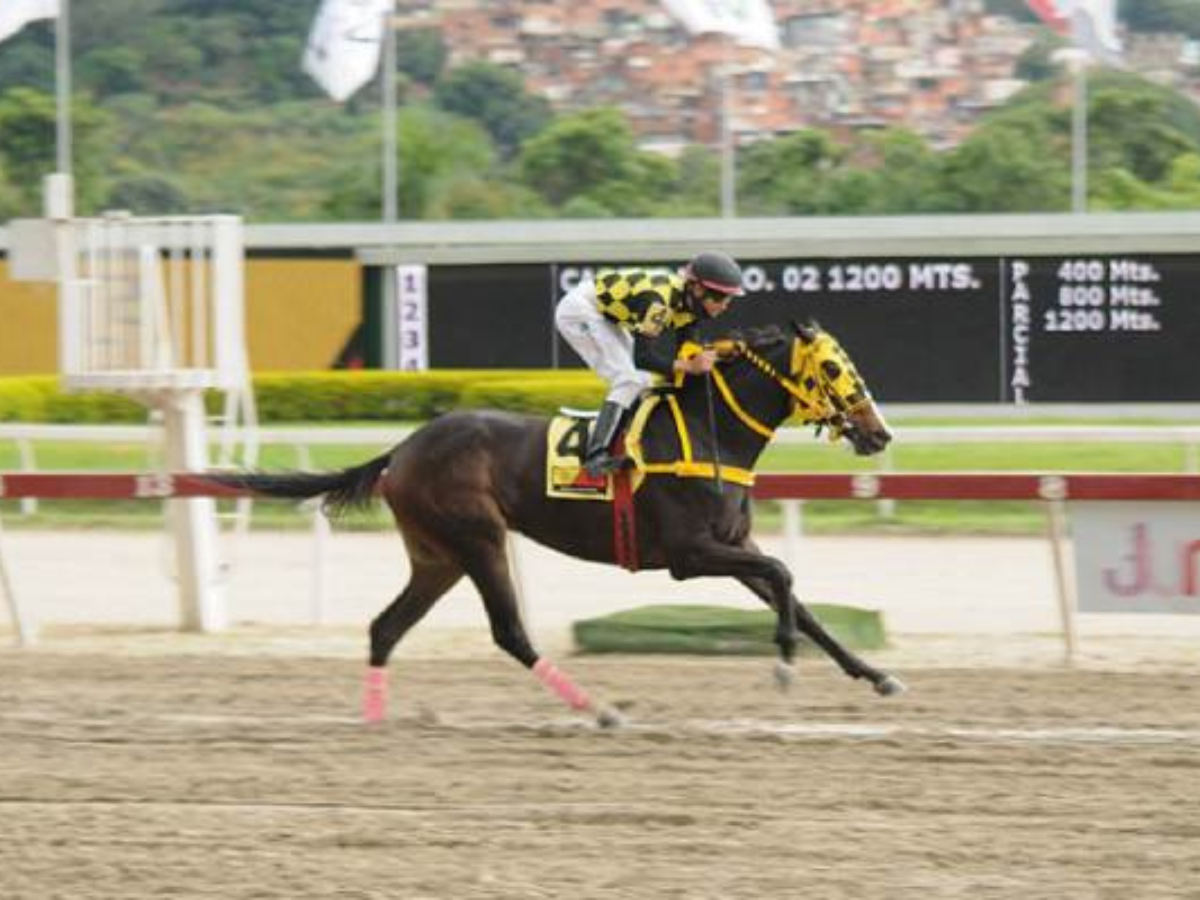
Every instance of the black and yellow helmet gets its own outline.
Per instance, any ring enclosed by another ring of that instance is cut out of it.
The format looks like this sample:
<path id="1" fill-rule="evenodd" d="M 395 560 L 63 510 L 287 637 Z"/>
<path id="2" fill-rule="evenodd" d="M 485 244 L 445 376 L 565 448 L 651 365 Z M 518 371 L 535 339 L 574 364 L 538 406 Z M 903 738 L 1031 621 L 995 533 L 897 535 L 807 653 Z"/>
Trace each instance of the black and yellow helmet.
<path id="1" fill-rule="evenodd" d="M 730 296 L 740 296 L 744 294 L 742 270 L 738 263 L 731 257 L 723 252 L 710 250 L 699 253 L 685 267 L 683 274 L 689 279 L 698 282 L 711 291 Z"/>

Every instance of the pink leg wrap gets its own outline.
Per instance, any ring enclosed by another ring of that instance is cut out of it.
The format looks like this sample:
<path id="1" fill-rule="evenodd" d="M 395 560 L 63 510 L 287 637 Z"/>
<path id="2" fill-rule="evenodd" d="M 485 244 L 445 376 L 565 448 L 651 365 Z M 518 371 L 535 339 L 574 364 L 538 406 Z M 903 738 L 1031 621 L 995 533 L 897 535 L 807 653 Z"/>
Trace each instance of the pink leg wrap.
<path id="1" fill-rule="evenodd" d="M 366 723 L 371 724 L 382 722 L 385 716 L 386 700 L 387 672 L 384 667 L 368 667 L 365 678 L 363 702 L 363 718 Z"/>
<path id="2" fill-rule="evenodd" d="M 566 703 L 574 709 L 579 711 L 591 709 L 592 704 L 585 692 L 572 682 L 567 675 L 560 670 L 546 658 L 540 658 L 534 666 L 533 671 L 540 681 L 559 696 Z"/>

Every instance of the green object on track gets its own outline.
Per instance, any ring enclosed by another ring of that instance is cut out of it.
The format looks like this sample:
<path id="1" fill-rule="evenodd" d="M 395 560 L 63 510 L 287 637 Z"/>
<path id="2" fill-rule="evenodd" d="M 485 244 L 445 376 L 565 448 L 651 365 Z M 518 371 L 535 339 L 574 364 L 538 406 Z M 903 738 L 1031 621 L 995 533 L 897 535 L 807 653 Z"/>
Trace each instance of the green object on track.
<path id="1" fill-rule="evenodd" d="M 773 655 L 778 651 L 773 641 L 777 617 L 769 610 L 753 610 L 711 605 L 664 605 L 644 606 L 574 623 L 573 632 L 577 648 L 583 653 L 643 653 L 717 655 Z M 879 649 L 887 644 L 881 612 L 835 604 L 806 604 L 823 626 L 847 648 L 857 650 Z M 798 650 L 803 654 L 816 652 L 815 646 L 802 636 Z"/>

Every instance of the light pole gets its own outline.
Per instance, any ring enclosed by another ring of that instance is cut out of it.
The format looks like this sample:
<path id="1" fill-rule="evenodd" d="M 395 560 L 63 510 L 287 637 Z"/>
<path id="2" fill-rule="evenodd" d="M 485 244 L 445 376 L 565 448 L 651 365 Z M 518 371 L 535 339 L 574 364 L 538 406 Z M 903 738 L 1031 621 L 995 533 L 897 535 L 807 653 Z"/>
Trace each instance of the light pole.
<path id="1" fill-rule="evenodd" d="M 1087 69 L 1090 58 L 1087 52 L 1077 47 L 1071 47 L 1056 51 L 1052 58 L 1063 66 L 1071 79 L 1072 93 L 1071 166 L 1072 188 L 1071 211 L 1078 214 L 1086 213 L 1088 209 L 1088 138 L 1087 109 L 1088 98 Z"/>
<path id="2" fill-rule="evenodd" d="M 396 65 L 397 61 L 396 36 L 397 21 L 392 8 L 384 12 L 383 57 L 381 73 L 382 117 L 382 221 L 390 223 L 398 219 L 397 201 L 398 176 L 397 171 L 397 152 Z"/>

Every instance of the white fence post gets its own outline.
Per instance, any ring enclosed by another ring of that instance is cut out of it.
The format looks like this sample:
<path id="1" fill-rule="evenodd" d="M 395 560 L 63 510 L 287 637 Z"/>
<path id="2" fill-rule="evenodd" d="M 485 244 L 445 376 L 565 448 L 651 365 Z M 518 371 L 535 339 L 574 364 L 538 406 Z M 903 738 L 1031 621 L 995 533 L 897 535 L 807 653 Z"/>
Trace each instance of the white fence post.
<path id="1" fill-rule="evenodd" d="M 800 541 L 802 534 L 802 501 L 795 499 L 782 499 L 780 503 L 783 521 L 784 556 L 788 567 L 794 571 L 799 567 L 800 559 Z"/>
<path id="2" fill-rule="evenodd" d="M 13 623 L 16 637 L 15 642 L 17 646 L 22 647 L 32 645 L 36 640 L 36 629 L 32 622 L 25 617 L 11 580 L 4 555 L 3 529 L 0 524 L 0 594 L 3 594 Z"/>
<path id="3" fill-rule="evenodd" d="M 1066 521 L 1063 500 L 1050 500 L 1046 502 L 1048 531 L 1051 548 L 1059 607 L 1064 639 L 1064 660 L 1067 665 L 1073 665 L 1076 660 L 1078 644 L 1075 617 L 1075 599 L 1069 579 L 1065 557 Z"/>

